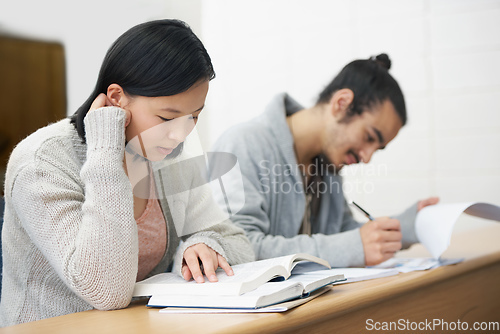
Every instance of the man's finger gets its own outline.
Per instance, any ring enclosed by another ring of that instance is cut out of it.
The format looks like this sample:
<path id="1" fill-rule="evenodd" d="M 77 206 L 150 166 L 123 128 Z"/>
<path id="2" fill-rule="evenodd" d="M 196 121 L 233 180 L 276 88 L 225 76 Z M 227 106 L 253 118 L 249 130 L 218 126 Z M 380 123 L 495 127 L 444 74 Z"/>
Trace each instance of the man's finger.
<path id="1" fill-rule="evenodd" d="M 381 251 L 385 255 L 386 253 L 390 253 L 393 254 L 398 251 L 402 248 L 402 246 L 401 242 L 387 242 L 382 244 Z"/>
<path id="2" fill-rule="evenodd" d="M 400 224 L 399 220 L 395 219 L 382 219 L 377 221 L 379 225 L 380 228 L 384 230 L 392 230 L 399 231 L 401 227 Z"/>
<path id="3" fill-rule="evenodd" d="M 402 240 L 402 234 L 400 231 L 396 230 L 385 230 L 387 231 L 382 231 L 381 234 L 382 240 L 386 242 L 397 242 Z"/>
<path id="4" fill-rule="evenodd" d="M 379 263 L 381 263 L 390 259 L 394 256 L 394 253 L 388 252 L 389 253 L 384 253 L 382 259 L 383 260 Z"/>
<path id="5" fill-rule="evenodd" d="M 426 199 L 425 199 L 418 202 L 417 210 L 419 211 L 425 207 L 428 206 L 437 204 L 439 201 L 440 200 L 439 197 L 431 197 Z"/>

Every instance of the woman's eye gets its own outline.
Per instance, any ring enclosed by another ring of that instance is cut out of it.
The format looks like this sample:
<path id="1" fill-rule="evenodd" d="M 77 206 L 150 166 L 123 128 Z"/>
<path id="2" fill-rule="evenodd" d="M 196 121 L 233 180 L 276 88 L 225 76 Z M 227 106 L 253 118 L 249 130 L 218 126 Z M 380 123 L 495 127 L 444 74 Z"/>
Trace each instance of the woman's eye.
<path id="1" fill-rule="evenodd" d="M 198 116 L 190 116 L 189 118 L 194 120 L 198 120 Z"/>
<path id="2" fill-rule="evenodd" d="M 172 120 L 174 119 L 169 119 L 159 116 L 158 116 L 162 121 L 167 122 Z"/>

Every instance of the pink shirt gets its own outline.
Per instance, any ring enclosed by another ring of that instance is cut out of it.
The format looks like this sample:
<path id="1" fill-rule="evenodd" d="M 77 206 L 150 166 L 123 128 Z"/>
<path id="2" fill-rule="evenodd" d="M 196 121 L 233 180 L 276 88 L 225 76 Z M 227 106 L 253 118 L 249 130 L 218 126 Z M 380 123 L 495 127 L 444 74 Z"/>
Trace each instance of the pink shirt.
<path id="1" fill-rule="evenodd" d="M 166 222 L 158 200 L 154 196 L 150 196 L 145 210 L 141 216 L 136 220 L 138 231 L 139 257 L 137 281 L 142 280 L 156 267 L 162 258 L 166 250 L 167 237 Z"/>

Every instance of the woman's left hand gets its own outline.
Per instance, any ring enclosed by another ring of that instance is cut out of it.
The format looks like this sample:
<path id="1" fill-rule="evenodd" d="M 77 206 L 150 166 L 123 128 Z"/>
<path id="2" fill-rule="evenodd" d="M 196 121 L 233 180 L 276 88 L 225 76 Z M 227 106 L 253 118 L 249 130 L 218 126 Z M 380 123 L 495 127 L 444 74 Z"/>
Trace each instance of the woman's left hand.
<path id="1" fill-rule="evenodd" d="M 203 273 L 207 276 L 210 282 L 217 282 L 218 280 L 215 271 L 219 266 L 225 271 L 227 275 L 231 276 L 234 274 L 232 269 L 225 258 L 203 243 L 196 244 L 186 249 L 183 256 L 182 273 L 183 278 L 188 281 L 192 278 L 198 283 L 204 283 Z"/>
<path id="2" fill-rule="evenodd" d="M 124 111 L 126 115 L 125 128 L 130 124 L 131 119 L 132 115 L 131 115 L 130 111 L 126 110 L 115 104 L 103 93 L 102 93 L 97 96 L 97 97 L 93 102 L 90 107 L 89 112 L 103 107 L 114 106 L 116 106 L 120 108 Z"/>

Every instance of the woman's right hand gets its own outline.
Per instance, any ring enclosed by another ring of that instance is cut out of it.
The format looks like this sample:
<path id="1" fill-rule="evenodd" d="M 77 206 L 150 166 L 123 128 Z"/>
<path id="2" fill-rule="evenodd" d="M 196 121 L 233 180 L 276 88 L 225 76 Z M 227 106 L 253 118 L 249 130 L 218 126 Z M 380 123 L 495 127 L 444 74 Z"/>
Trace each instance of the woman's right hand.
<path id="1" fill-rule="evenodd" d="M 109 98 L 103 93 L 102 93 L 97 96 L 97 97 L 92 103 L 89 111 L 95 110 L 104 107 L 111 106 L 115 106 Z M 125 126 L 126 128 L 129 124 L 131 119 L 131 113 L 128 111 L 122 108 L 122 110 L 124 110 L 126 114 L 126 119 Z M 121 106 L 116 106 L 119 107 Z"/>

